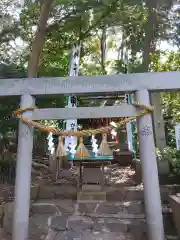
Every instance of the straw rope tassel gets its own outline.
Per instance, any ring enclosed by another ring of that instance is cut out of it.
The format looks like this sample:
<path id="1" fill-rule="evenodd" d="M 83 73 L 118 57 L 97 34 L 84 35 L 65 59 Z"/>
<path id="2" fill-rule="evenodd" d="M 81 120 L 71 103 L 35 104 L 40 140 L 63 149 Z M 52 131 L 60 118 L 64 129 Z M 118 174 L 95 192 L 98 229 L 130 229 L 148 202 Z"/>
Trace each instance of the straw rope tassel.
<path id="1" fill-rule="evenodd" d="M 63 145 L 63 141 L 61 136 L 59 136 L 58 139 L 58 144 L 56 152 L 56 157 L 67 156 L 67 153 Z"/>
<path id="2" fill-rule="evenodd" d="M 59 136 L 58 139 L 58 144 L 56 152 L 56 158 L 58 158 L 59 163 L 59 167 L 62 168 L 66 166 L 67 164 L 67 152 L 66 152 L 64 147 L 63 145 L 63 141 L 61 136 Z"/>
<path id="3" fill-rule="evenodd" d="M 109 147 L 107 140 L 107 133 L 103 133 L 102 136 L 102 141 L 99 148 L 99 155 L 105 155 L 103 156 L 107 155 L 105 156 L 109 155 L 108 156 L 112 155 L 112 152 L 110 148 Z"/>
<path id="4" fill-rule="evenodd" d="M 80 137 L 80 142 L 78 148 L 77 146 L 76 155 L 74 156 L 82 158 L 84 157 L 88 157 L 89 155 L 89 153 L 83 142 L 83 137 Z"/>

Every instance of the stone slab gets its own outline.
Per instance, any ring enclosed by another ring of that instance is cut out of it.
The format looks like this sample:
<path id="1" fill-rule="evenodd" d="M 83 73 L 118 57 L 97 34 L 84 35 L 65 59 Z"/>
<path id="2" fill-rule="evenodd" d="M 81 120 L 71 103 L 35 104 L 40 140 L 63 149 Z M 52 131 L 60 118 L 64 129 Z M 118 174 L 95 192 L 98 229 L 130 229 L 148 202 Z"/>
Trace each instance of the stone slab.
<path id="1" fill-rule="evenodd" d="M 39 199 L 52 199 L 56 198 L 61 199 L 69 199 L 76 200 L 76 198 L 77 190 L 75 186 L 62 184 L 63 185 L 56 185 L 42 186 L 40 189 L 39 195 Z"/>
<path id="2" fill-rule="evenodd" d="M 39 213 L 42 213 L 51 212 L 53 216 L 53 214 L 60 214 L 60 213 L 64 215 L 73 214 L 74 210 L 74 204 L 75 202 L 73 200 L 65 199 L 64 200 L 60 199 L 43 199 L 34 203 L 32 209 L 33 212 L 41 214 Z M 50 209 L 47 209 L 48 208 Z"/>
<path id="3" fill-rule="evenodd" d="M 102 202 L 90 201 L 92 202 L 82 201 L 80 202 L 79 203 L 79 212 L 83 214 L 84 213 L 88 213 L 107 214 L 113 214 L 117 215 L 126 214 L 143 214 L 144 212 L 144 203 L 139 201 L 132 201 L 114 202 L 108 202 L 106 201 Z"/>
<path id="4" fill-rule="evenodd" d="M 77 195 L 77 201 L 80 200 L 80 201 L 83 200 L 94 200 L 105 201 L 106 199 L 106 192 L 88 192 L 80 191 L 82 192 L 78 192 Z"/>

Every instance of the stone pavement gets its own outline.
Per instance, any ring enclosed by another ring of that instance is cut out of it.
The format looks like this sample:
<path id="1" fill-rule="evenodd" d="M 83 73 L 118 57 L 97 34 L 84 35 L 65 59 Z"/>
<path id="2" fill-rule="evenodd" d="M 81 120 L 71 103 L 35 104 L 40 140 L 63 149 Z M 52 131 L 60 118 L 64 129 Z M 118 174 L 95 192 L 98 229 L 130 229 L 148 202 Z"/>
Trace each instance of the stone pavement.
<path id="1" fill-rule="evenodd" d="M 36 202 L 33 205 L 29 223 L 29 240 L 96 240 L 121 240 L 125 239 L 134 240 L 143 240 L 147 239 L 147 227 L 144 212 L 144 205 L 142 201 L 120 201 L 116 202 L 112 201 L 75 201 L 64 199 L 45 199 Z M 5 207 L 3 222 L 3 234 L 6 238 L 0 238 L 4 240 L 12 240 L 12 226 L 13 203 L 8 203 Z M 175 233 L 171 217 L 168 212 L 164 216 L 164 221 L 166 234 L 174 236 Z"/>
<path id="2" fill-rule="evenodd" d="M 146 224 L 143 212 L 143 204 L 137 201 L 132 203 L 124 202 L 79 202 L 67 200 L 48 200 L 35 203 L 32 210 L 34 214 L 30 217 L 29 230 L 29 240 L 81 240 L 122 240 L 127 239 L 142 240 L 146 239 Z M 12 218 L 13 204 L 9 203 L 6 208 L 4 219 L 3 230 L 11 240 L 12 228 Z"/>
<path id="3" fill-rule="evenodd" d="M 52 219 L 50 227 L 50 231 L 46 239 L 56 240 L 61 239 L 66 240 L 64 239 L 71 240 L 95 240 L 95 239 L 99 240 L 103 239 L 104 240 L 125 240 L 123 239 L 131 240 L 135 239 L 139 240 L 145 238 L 145 232 L 140 233 L 140 225 L 142 225 L 140 221 L 132 223 L 132 220 L 123 220 L 115 218 L 96 218 L 80 216 L 71 216 L 70 218 L 66 218 L 61 216 L 57 216 Z M 50 236 L 54 235 L 53 238 Z"/>

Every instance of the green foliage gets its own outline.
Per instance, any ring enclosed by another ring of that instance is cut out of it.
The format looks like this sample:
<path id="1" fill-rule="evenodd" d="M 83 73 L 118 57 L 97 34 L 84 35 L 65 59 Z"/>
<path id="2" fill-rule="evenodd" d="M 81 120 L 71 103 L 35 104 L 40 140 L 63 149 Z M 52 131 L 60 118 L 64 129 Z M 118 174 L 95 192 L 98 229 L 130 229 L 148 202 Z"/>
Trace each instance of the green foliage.
<path id="1" fill-rule="evenodd" d="M 3 97 L 1 98 L 0 109 L 0 132 L 2 135 L 6 135 L 7 132 L 14 132 L 17 127 L 17 120 L 14 118 L 12 118 L 12 114 L 19 106 L 19 98 L 14 96 L 15 97 Z M 24 77 L 26 76 L 26 72 L 24 68 L 22 66 L 18 66 L 12 63 L 13 64 L 0 64 L 0 78 L 19 78 Z"/>
<path id="2" fill-rule="evenodd" d="M 164 158 L 168 160 L 171 166 L 172 172 L 177 175 L 180 175 L 180 150 L 175 149 L 175 148 L 168 147 L 164 149 L 164 154 L 163 152 Z"/>
<path id="3" fill-rule="evenodd" d="M 10 63 L 12 64 L 0 64 L 0 79 L 3 78 L 20 78 L 27 77 L 27 74 L 25 68 L 23 66 L 14 64 L 15 63 Z"/>
<path id="4" fill-rule="evenodd" d="M 176 124 L 180 122 L 180 100 L 179 102 L 180 97 L 180 93 L 178 92 L 162 92 L 161 95 L 162 102 L 164 115 L 167 141 L 168 145 L 174 148 L 175 148 L 176 143 L 175 142 L 175 132 L 174 127 Z M 152 56 L 151 60 L 151 64 L 150 66 L 152 70 L 158 72 L 165 71 L 169 72 L 170 71 L 179 71 L 180 69 L 180 56 L 179 52 L 173 52 L 175 51 L 169 52 L 162 52 L 158 51 Z"/>
<path id="5" fill-rule="evenodd" d="M 163 152 L 160 152 L 160 150 L 156 148 L 156 156 L 158 161 L 165 160 L 169 162 L 170 166 L 171 173 L 176 175 L 180 175 L 180 150 L 175 149 L 177 148 L 170 147 L 166 147 Z"/>

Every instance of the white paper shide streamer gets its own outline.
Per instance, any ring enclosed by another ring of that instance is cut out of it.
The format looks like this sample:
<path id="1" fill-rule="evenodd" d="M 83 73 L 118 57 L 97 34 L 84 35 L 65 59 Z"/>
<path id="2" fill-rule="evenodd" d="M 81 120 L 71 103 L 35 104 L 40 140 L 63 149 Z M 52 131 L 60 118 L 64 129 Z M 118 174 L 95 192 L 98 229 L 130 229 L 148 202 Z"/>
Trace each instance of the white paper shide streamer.
<path id="1" fill-rule="evenodd" d="M 98 147 L 97 140 L 93 134 L 91 139 L 92 147 L 92 151 L 96 157 L 98 154 Z"/>
<path id="2" fill-rule="evenodd" d="M 53 134 L 51 133 L 50 132 L 47 138 L 48 142 L 48 150 L 50 151 L 51 155 L 53 155 L 55 150 L 55 147 L 53 141 Z"/>

